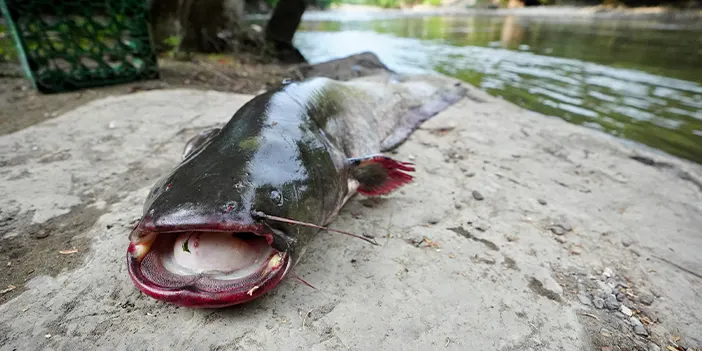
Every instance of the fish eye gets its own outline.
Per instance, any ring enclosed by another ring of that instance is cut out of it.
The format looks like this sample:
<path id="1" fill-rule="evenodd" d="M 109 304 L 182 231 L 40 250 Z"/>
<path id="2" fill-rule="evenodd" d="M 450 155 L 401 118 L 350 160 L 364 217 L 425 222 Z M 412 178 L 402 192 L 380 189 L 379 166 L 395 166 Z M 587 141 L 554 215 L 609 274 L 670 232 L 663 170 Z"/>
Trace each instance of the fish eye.
<path id="1" fill-rule="evenodd" d="M 281 193 L 277 190 L 275 190 L 275 189 L 271 191 L 270 196 L 271 201 L 277 205 L 280 206 L 283 204 L 283 197 Z"/>

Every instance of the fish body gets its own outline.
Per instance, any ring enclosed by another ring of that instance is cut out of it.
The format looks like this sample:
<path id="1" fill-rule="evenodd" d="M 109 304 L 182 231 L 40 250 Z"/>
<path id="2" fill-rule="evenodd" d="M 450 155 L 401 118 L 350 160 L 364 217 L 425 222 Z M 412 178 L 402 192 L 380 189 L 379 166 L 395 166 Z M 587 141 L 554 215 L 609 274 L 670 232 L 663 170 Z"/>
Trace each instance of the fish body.
<path id="1" fill-rule="evenodd" d="M 344 82 L 323 78 L 294 82 L 255 97 L 240 108 L 224 127 L 206 130 L 191 139 L 185 147 L 182 162 L 155 184 L 145 201 L 143 216 L 130 235 L 127 263 L 132 280 L 141 291 L 154 298 L 189 307 L 222 307 L 242 303 L 259 297 L 277 286 L 298 259 L 302 251 L 322 226 L 329 224 L 353 194 L 384 195 L 413 179 L 406 172 L 414 170 L 408 165 L 379 154 L 400 144 L 424 121 L 459 100 L 466 91 L 461 85 L 436 78 L 426 77 L 402 82 L 363 80 Z M 270 219 L 285 218 L 314 225 L 310 226 Z"/>

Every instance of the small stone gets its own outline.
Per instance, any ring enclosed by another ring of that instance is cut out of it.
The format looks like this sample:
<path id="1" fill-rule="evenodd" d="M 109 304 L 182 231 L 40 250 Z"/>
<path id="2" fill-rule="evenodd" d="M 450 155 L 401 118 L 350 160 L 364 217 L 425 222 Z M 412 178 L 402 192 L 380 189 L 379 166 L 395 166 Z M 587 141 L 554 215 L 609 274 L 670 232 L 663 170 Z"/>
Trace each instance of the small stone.
<path id="1" fill-rule="evenodd" d="M 457 203 L 453 206 L 457 209 L 461 209 L 462 207 L 463 206 L 459 203 Z"/>
<path id="2" fill-rule="evenodd" d="M 581 303 L 588 306 L 591 305 L 592 305 L 592 303 L 588 296 L 587 296 L 583 294 L 578 294 L 578 298 Z"/>
<path id="3" fill-rule="evenodd" d="M 648 336 L 648 332 L 639 319 L 635 317 L 630 317 L 630 321 L 633 327 L 634 332 L 639 335 L 646 336 Z"/>
<path id="4" fill-rule="evenodd" d="M 624 293 L 620 292 L 616 294 L 616 297 L 617 301 L 622 302 L 625 298 L 626 297 Z"/>
<path id="5" fill-rule="evenodd" d="M 115 121 L 110 121 L 108 125 L 108 129 L 113 129 L 117 127 L 117 122 Z"/>
<path id="6" fill-rule="evenodd" d="M 43 229 L 40 229 L 35 232 L 31 234 L 31 238 L 32 237 L 36 239 L 41 239 L 45 238 L 49 236 L 49 232 L 47 230 Z"/>
<path id="7" fill-rule="evenodd" d="M 52 334 L 45 334 L 45 338 L 51 338 L 52 336 Z"/>
<path id="8" fill-rule="evenodd" d="M 621 281 L 616 284 L 616 288 L 629 288 L 629 284 L 625 282 Z"/>
<path id="9" fill-rule="evenodd" d="M 551 230 L 554 234 L 558 235 L 562 235 L 572 230 L 572 226 L 570 224 L 563 222 L 559 222 L 555 223 L 552 223 Z"/>
<path id="10" fill-rule="evenodd" d="M 628 239 L 623 239 L 621 242 L 624 247 L 628 247 L 632 245 L 632 241 Z"/>
<path id="11" fill-rule="evenodd" d="M 633 314 L 632 310 L 627 307 L 626 306 L 622 304 L 620 307 L 620 312 L 626 316 L 629 317 L 631 317 Z"/>
<path id="12" fill-rule="evenodd" d="M 613 310 L 617 310 L 620 308 L 621 304 L 617 300 L 615 296 L 611 294 L 608 294 L 605 298 L 605 305 L 608 309 Z"/>
<path id="13" fill-rule="evenodd" d="M 607 284 L 603 282 L 598 280 L 597 282 L 598 286 L 604 293 L 608 295 L 612 293 L 612 288 Z"/>
<path id="14" fill-rule="evenodd" d="M 474 172 L 470 172 L 465 175 L 468 177 L 474 177 L 475 175 L 475 173 Z"/>
<path id="15" fill-rule="evenodd" d="M 477 223 L 474 227 L 475 229 L 480 231 L 483 232 L 487 231 L 490 227 L 487 223 Z"/>
<path id="16" fill-rule="evenodd" d="M 472 193 L 473 198 L 478 201 L 482 201 L 484 198 L 482 194 L 476 190 L 473 190 Z"/>
<path id="17" fill-rule="evenodd" d="M 546 201 L 542 199 L 538 199 L 539 204 L 543 205 L 547 205 L 547 202 Z"/>
<path id="18" fill-rule="evenodd" d="M 560 226 L 553 226 L 552 228 L 551 226 L 551 230 L 554 234 L 558 235 L 562 235 L 566 233 L 565 229 Z"/>
<path id="19" fill-rule="evenodd" d="M 606 278 L 612 277 L 614 275 L 612 269 L 608 267 L 606 267 L 603 271 L 602 276 L 604 276 Z"/>
<path id="20" fill-rule="evenodd" d="M 560 236 L 555 236 L 554 239 L 560 243 L 563 244 L 564 244 L 568 241 L 564 238 L 566 237 Z"/>
<path id="21" fill-rule="evenodd" d="M 640 293 L 638 296 L 638 301 L 643 304 L 648 306 L 652 304 L 654 301 L 654 297 L 648 294 L 644 293 Z"/>
<path id="22" fill-rule="evenodd" d="M 653 342 L 649 341 L 648 345 L 647 346 L 647 351 L 661 351 L 661 348 Z"/>
<path id="23" fill-rule="evenodd" d="M 595 297 L 592 301 L 594 306 L 599 309 L 603 309 L 605 306 L 604 300 L 603 299 L 599 297 Z"/>

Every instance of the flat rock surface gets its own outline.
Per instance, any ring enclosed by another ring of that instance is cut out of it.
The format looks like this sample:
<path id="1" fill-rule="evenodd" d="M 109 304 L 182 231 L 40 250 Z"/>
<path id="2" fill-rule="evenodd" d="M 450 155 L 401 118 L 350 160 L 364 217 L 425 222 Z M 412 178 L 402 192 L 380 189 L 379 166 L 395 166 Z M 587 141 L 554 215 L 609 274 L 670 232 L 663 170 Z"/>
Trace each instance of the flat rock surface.
<path id="1" fill-rule="evenodd" d="M 702 345 L 702 254 L 702 169 L 696 165 L 619 142 L 601 133 L 521 109 L 469 86 L 469 96 L 422 126 L 393 156 L 417 163 L 416 182 L 376 202 L 356 195 L 341 212 L 332 226 L 353 232 L 374 234 L 382 246 L 374 247 L 345 236 L 321 231 L 294 272 L 319 289 L 314 290 L 289 277 L 272 293 L 249 304 L 220 310 L 192 310 L 158 302 L 139 293 L 128 277 L 125 262 L 128 233 L 153 182 L 178 162 L 185 141 L 201 129 L 223 123 L 251 96 L 189 90 L 150 91 L 98 100 L 45 122 L 0 138 L 0 265 L 4 268 L 0 313 L 0 350 L 77 349 L 152 350 L 162 349 L 331 350 L 601 350 L 606 347 L 657 344 L 663 349 L 670 338 L 691 348 Z M 600 298 L 624 305 L 634 316 L 584 302 Z"/>

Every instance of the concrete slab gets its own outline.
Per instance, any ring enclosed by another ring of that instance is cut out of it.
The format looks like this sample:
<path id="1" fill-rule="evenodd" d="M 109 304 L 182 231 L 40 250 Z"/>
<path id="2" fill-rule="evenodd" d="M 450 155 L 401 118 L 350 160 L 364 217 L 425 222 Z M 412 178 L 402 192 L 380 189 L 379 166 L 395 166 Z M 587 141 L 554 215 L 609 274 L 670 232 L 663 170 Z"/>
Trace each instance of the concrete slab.
<path id="1" fill-rule="evenodd" d="M 161 303 L 140 294 L 128 279 L 124 259 L 128 234 L 151 184 L 178 161 L 184 142 L 198 130 L 223 123 L 251 96 L 186 90 L 150 91 L 96 101 L 46 122 L 0 138 L 0 205 L 4 222 L 3 247 L 13 291 L 4 292 L 14 297 L 0 306 L 0 350 L 61 349 L 159 350 L 163 349 L 272 350 L 436 350 L 597 350 L 609 346 L 664 344 L 674 334 L 689 347 L 702 345 L 702 255 L 702 167 L 625 144 L 601 133 L 524 110 L 470 87 L 470 96 L 428 122 L 397 150 L 397 158 L 415 160 L 417 181 L 379 202 L 356 197 L 343 209 L 333 227 L 377 234 L 381 248 L 343 236 L 320 232 L 295 272 L 320 290 L 315 291 L 290 278 L 263 299 L 224 310 L 191 310 Z M 649 335 L 650 342 L 622 308 L 613 303 L 624 304 Z M 78 245 L 78 253 L 60 254 Z M 30 274 L 15 267 L 33 267 Z M 24 284 L 22 274 L 35 277 Z"/>

